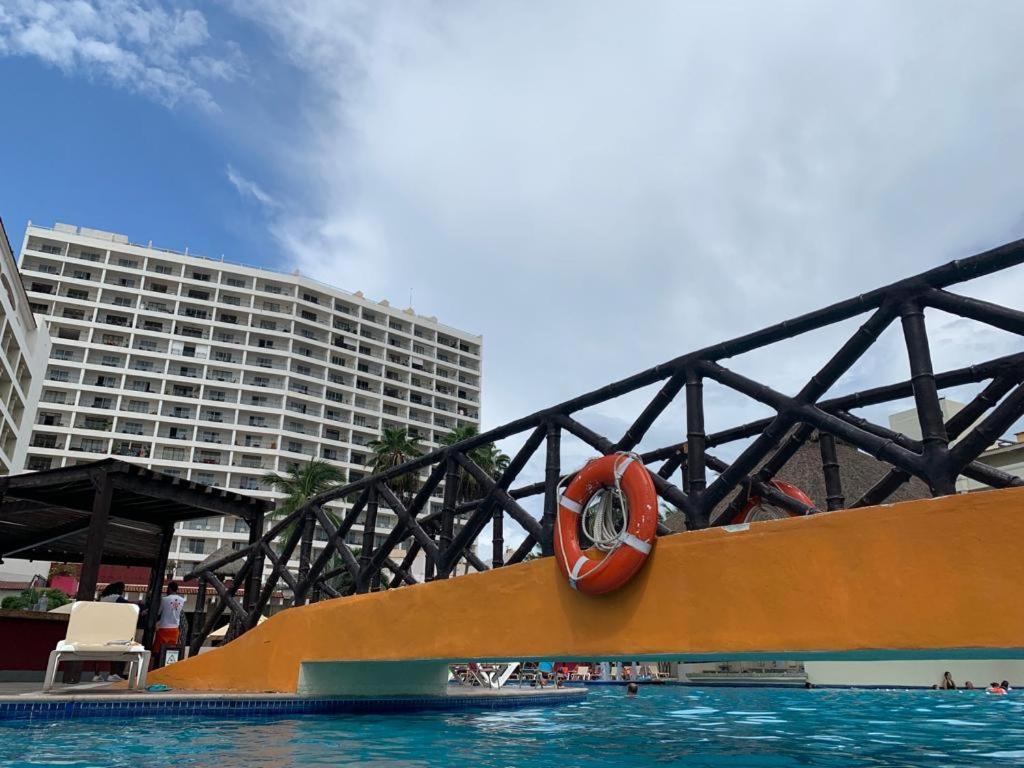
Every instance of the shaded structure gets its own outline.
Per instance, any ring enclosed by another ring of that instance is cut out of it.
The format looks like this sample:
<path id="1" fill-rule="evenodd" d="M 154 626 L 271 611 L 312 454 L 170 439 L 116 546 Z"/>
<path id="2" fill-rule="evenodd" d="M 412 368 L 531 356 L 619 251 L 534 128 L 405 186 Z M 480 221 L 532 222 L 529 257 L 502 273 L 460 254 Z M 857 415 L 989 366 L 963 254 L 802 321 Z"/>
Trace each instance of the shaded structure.
<path id="1" fill-rule="evenodd" d="M 890 466 L 850 444 L 815 431 L 774 475 L 775 479 L 797 486 L 814 502 L 814 508 L 820 510 L 844 508 L 848 500 L 859 499 L 887 475 Z M 916 477 L 910 477 L 908 481 L 896 488 L 884 501 L 891 503 L 927 498 L 932 496 L 926 483 Z M 741 492 L 736 499 L 721 501 L 712 514 L 712 521 L 717 522 L 720 516 L 739 504 L 741 499 L 745 502 L 747 495 Z M 684 513 L 675 512 L 667 516 L 665 524 L 674 531 L 686 530 Z M 826 468 L 833 472 L 831 495 L 826 478 Z"/>
<path id="2" fill-rule="evenodd" d="M 83 563 L 76 600 L 94 600 L 100 564 L 137 565 L 152 568 L 148 590 L 150 606 L 144 639 L 146 646 L 151 643 L 175 522 L 220 515 L 230 515 L 244 519 L 250 527 L 250 542 L 259 541 L 269 503 L 260 499 L 158 473 L 134 464 L 110 458 L 69 467 L 0 478 L 0 556 Z"/>
<path id="3" fill-rule="evenodd" d="M 601 454 L 635 450 L 658 419 L 673 406 L 680 411 L 680 442 L 640 453 L 660 498 L 681 512 L 690 531 L 725 524 L 753 494 L 797 516 L 820 511 L 779 491 L 770 483 L 817 433 L 818 468 L 826 510 L 872 506 L 888 500 L 913 479 L 933 497 L 953 494 L 960 474 L 993 489 L 1023 485 L 1022 479 L 977 461 L 979 455 L 1024 414 L 1024 345 L 1014 354 L 991 359 L 972 359 L 964 368 L 935 372 L 924 314 L 939 311 L 1024 337 L 1024 312 L 950 292 L 950 286 L 1024 264 L 1023 239 L 948 264 L 738 338 L 703 348 L 379 473 L 367 475 L 319 495 L 281 519 L 247 549 L 229 555 L 190 576 L 206 576 L 229 560 L 242 560 L 250 571 L 266 556 L 274 564 L 251 608 L 223 597 L 218 610 L 230 610 L 239 630 L 253 627 L 280 581 L 289 587 L 293 606 L 340 595 L 328 582 L 342 570 L 352 577 L 344 593 L 367 593 L 379 579 L 393 587 L 416 583 L 410 568 L 422 551 L 428 580 L 446 579 L 462 561 L 479 571 L 520 562 L 538 545 L 543 555 L 553 554 L 552 533 L 562 485 L 575 470 L 561 464 L 561 437 L 566 433 Z M 794 393 L 783 393 L 724 365 L 727 360 L 860 317 L 863 322 L 818 370 L 808 367 L 806 382 Z M 889 327 L 901 331 L 910 378 L 851 393 L 827 396 L 841 379 L 856 381 L 858 363 Z M 704 382 L 769 407 L 769 417 L 710 433 L 705 428 Z M 622 435 L 604 436 L 584 424 L 585 410 L 653 385 L 661 386 Z M 876 424 L 854 411 L 913 397 L 920 424 L 920 440 Z M 525 441 L 498 478 L 491 478 L 472 458 L 473 450 L 517 435 Z M 345 539 L 357 521 L 372 534 L 381 504 L 396 514 L 399 522 L 380 545 L 366 535 L 358 558 Z M 842 460 L 863 453 L 885 467 L 864 483 L 843 485 Z M 941 389 L 978 384 L 980 392 L 960 411 L 945 422 L 938 397 Z M 503 530 L 506 516 L 527 533 L 522 545 L 506 560 Z M 544 480 L 516 486 L 516 481 L 543 444 Z M 474 542 L 490 522 L 493 555 L 488 565 L 475 553 Z M 478 499 L 459 500 L 456 479 L 466 473 L 481 491 Z M 353 504 L 340 520 L 331 519 L 323 505 L 343 497 Z M 326 547 L 313 559 L 310 547 L 318 523 L 326 536 Z M 522 499 L 543 496 L 539 520 L 522 506 Z M 434 494 L 443 494 L 442 509 L 430 512 L 428 502 Z M 298 546 L 299 568 L 295 573 L 288 565 Z M 390 556 L 401 546 L 405 554 L 399 563 Z M 411 498 L 396 489 L 418 486 Z M 662 525 L 659 534 L 673 533 Z"/>

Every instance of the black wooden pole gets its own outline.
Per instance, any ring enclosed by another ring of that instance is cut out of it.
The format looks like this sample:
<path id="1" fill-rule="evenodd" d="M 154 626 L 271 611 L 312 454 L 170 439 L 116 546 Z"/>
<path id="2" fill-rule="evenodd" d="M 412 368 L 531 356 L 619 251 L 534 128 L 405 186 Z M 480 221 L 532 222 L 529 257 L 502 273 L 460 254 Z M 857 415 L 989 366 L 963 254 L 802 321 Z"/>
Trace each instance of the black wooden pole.
<path id="1" fill-rule="evenodd" d="M 905 343 L 909 360 L 915 404 L 921 431 L 922 454 L 926 476 L 933 495 L 945 495 L 955 493 L 955 477 L 951 477 L 948 468 L 948 440 L 932 364 L 924 315 L 921 307 L 916 301 L 906 301 L 900 311 Z"/>
<path id="2" fill-rule="evenodd" d="M 248 521 L 249 531 L 248 540 L 254 558 L 252 570 L 250 574 L 248 583 L 245 588 L 244 603 L 247 611 L 251 612 L 257 601 L 264 573 L 264 553 L 259 544 L 262 537 L 265 523 L 265 514 L 262 508 L 254 512 Z"/>
<path id="3" fill-rule="evenodd" d="M 446 561 L 454 536 L 455 508 L 457 504 L 461 477 L 461 473 L 458 463 L 450 456 L 446 460 L 447 468 L 444 483 L 444 489 L 439 549 Z M 447 577 L 447 569 L 442 569 L 438 576 L 442 578 Z"/>
<path id="4" fill-rule="evenodd" d="M 492 520 L 492 569 L 504 566 L 504 541 L 503 532 L 504 510 L 499 506 L 495 505 Z"/>
<path id="5" fill-rule="evenodd" d="M 687 434 L 686 452 L 687 492 L 695 504 L 695 518 L 687 521 L 689 528 L 707 528 L 710 512 L 701 501 L 706 487 L 706 471 L 705 454 L 706 440 L 703 398 L 703 380 L 699 373 L 691 369 L 686 373 L 686 412 Z"/>
<path id="6" fill-rule="evenodd" d="M 200 576 L 197 581 L 197 593 L 190 633 L 189 643 L 190 647 L 198 640 L 201 633 L 201 628 L 205 625 L 206 614 L 207 580 L 204 576 Z"/>
<path id="7" fill-rule="evenodd" d="M 301 518 L 302 531 L 299 555 L 298 580 L 301 582 L 308 578 L 312 559 L 312 549 L 315 532 L 316 520 L 312 507 L 307 506 L 304 513 Z"/>
<path id="8" fill-rule="evenodd" d="M 839 461 L 834 437 L 826 433 L 819 433 L 819 444 L 826 495 L 826 506 L 829 511 L 837 510 L 843 508 L 845 500 L 843 495 Z"/>
<path id="9" fill-rule="evenodd" d="M 357 579 L 356 588 L 356 593 L 364 593 L 368 591 L 370 579 L 367 570 L 374 548 L 378 507 L 378 491 L 376 486 L 371 486 L 368 495 L 363 522 L 362 547 L 359 559 L 360 573 Z"/>
<path id="10" fill-rule="evenodd" d="M 560 479 L 560 427 L 554 423 L 550 423 L 547 428 L 545 474 L 545 492 L 541 525 L 542 538 L 541 543 L 542 555 L 553 555 L 553 533 L 558 505 L 558 483 Z"/>
<path id="11" fill-rule="evenodd" d="M 105 540 L 110 516 L 113 487 L 109 473 L 102 473 L 97 479 L 97 485 L 94 493 L 91 516 L 85 545 L 83 561 L 76 598 L 81 601 L 91 601 L 95 599 L 99 568 L 101 564 Z"/>
<path id="12" fill-rule="evenodd" d="M 152 646 L 161 601 L 163 585 L 171 545 L 175 529 L 172 522 L 162 527 L 157 555 L 150 573 L 147 598 L 148 602 L 148 612 L 144 626 L 143 645 L 148 648 Z"/>

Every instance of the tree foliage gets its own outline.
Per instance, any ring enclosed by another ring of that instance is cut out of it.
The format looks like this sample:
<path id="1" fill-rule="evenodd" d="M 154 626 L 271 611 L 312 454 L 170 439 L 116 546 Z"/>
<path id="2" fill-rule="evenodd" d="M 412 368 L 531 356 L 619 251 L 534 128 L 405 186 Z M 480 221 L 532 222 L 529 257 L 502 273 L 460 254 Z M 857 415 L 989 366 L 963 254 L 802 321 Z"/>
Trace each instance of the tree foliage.
<path id="1" fill-rule="evenodd" d="M 409 434 L 408 430 L 401 428 L 385 428 L 378 439 L 368 445 L 373 453 L 371 468 L 374 473 L 387 471 L 403 464 L 423 454 L 423 448 L 420 442 L 421 438 Z M 389 481 L 389 486 L 397 493 L 407 497 L 417 490 L 419 482 L 418 473 L 409 473 Z"/>
<path id="2" fill-rule="evenodd" d="M 31 588 L 22 591 L 19 595 L 6 596 L 0 603 L 0 609 L 7 610 L 31 610 L 36 606 L 43 595 L 47 596 L 47 610 L 51 610 L 71 602 L 70 598 L 61 590 L 50 588 L 39 589 Z"/>
<path id="3" fill-rule="evenodd" d="M 493 443 L 488 443 L 471 450 L 468 455 L 490 478 L 498 480 L 508 467 L 510 458 Z M 480 497 L 482 493 L 477 482 L 465 472 L 460 470 L 458 500 L 463 501 L 469 501 Z M 452 445 L 478 435 L 478 428 L 473 425 L 463 425 L 451 431 L 442 438 L 441 443 L 445 445 Z"/>
<path id="4" fill-rule="evenodd" d="M 302 506 L 312 498 L 344 482 L 346 478 L 344 470 L 338 468 L 324 460 L 314 458 L 305 464 L 293 466 L 287 474 L 267 473 L 261 478 L 263 483 L 269 485 L 276 491 L 285 494 L 285 498 L 278 501 L 270 516 L 274 519 L 279 519 L 287 516 Z M 283 538 L 288 538 L 294 530 L 294 523 L 283 532 Z M 337 516 L 329 510 L 324 510 L 337 525 Z"/>

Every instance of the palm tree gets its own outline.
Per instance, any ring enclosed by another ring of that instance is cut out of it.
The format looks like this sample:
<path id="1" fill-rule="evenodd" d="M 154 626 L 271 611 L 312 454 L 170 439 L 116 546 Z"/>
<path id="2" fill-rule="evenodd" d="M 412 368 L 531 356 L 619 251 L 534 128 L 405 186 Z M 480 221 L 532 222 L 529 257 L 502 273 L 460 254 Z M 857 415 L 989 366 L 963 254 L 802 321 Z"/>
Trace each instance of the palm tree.
<path id="1" fill-rule="evenodd" d="M 486 474 L 497 481 L 508 467 L 510 458 L 493 443 L 488 443 L 471 450 L 468 455 Z M 477 498 L 481 495 L 481 491 L 476 480 L 460 470 L 460 476 L 458 497 L 459 501 L 469 501 Z M 441 443 L 445 445 L 453 445 L 464 440 L 474 437 L 478 434 L 477 426 L 468 424 L 457 427 L 442 438 Z"/>
<path id="2" fill-rule="evenodd" d="M 285 494 L 285 498 L 279 501 L 271 514 L 273 518 L 282 518 L 293 512 L 314 497 L 345 481 L 345 472 L 322 459 L 315 458 L 303 465 L 296 464 L 284 475 L 272 472 L 264 475 L 260 480 L 276 491 Z"/>
<path id="3" fill-rule="evenodd" d="M 303 465 L 294 465 L 286 474 L 270 473 L 263 475 L 261 481 L 276 491 L 285 494 L 285 498 L 278 501 L 270 515 L 271 519 L 285 518 L 312 498 L 345 481 L 346 477 L 344 471 L 321 459 L 315 458 Z M 290 538 L 295 528 L 296 523 L 290 523 L 281 534 L 285 541 Z M 332 511 L 325 508 L 325 512 L 337 526 L 340 518 Z"/>
<path id="4" fill-rule="evenodd" d="M 421 455 L 423 451 L 419 436 L 412 436 L 406 429 L 385 427 L 377 440 L 371 442 L 368 446 L 373 453 L 371 468 L 373 473 L 380 473 L 399 466 Z M 390 481 L 390 485 L 402 498 L 407 507 L 412 495 L 417 489 L 419 479 L 418 472 L 403 475 Z"/>

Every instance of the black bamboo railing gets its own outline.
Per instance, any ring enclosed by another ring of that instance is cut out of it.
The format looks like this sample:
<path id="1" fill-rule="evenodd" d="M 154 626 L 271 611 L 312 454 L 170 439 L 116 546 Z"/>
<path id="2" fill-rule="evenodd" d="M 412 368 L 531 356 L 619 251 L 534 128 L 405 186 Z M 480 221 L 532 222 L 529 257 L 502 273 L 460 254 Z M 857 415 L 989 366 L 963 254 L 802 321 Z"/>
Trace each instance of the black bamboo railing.
<path id="1" fill-rule="evenodd" d="M 232 637 L 253 627 L 276 591 L 290 592 L 292 605 L 380 588 L 416 584 L 412 563 L 423 552 L 427 580 L 449 578 L 460 564 L 478 571 L 519 563 L 538 545 L 543 556 L 552 554 L 552 532 L 562 477 L 561 438 L 565 432 L 601 454 L 634 450 L 660 416 L 683 395 L 686 441 L 640 454 L 662 499 L 683 513 L 689 531 L 727 522 L 753 493 L 796 515 L 818 511 L 778 491 L 769 481 L 813 435 L 818 434 L 828 510 L 880 504 L 911 478 L 920 478 L 935 496 L 954 493 L 958 475 L 995 488 L 1021 485 L 1021 480 L 975 459 L 1024 414 L 1024 351 L 943 372 L 934 373 L 924 313 L 931 308 L 1024 336 L 1024 312 L 949 292 L 948 287 L 1024 263 L 1024 239 L 938 268 L 756 332 L 691 353 L 390 469 L 347 483 L 317 497 L 265 530 L 254 530 L 250 545 L 186 576 L 200 581 L 199 614 L 206 618 L 192 633 L 193 652 L 229 612 Z M 795 395 L 787 395 L 723 366 L 724 360 L 862 315 L 868 318 Z M 899 323 L 911 372 L 908 380 L 823 400 L 834 384 L 852 369 L 887 328 Z M 706 379 L 771 407 L 773 416 L 713 433 L 706 433 L 703 389 Z M 659 382 L 663 384 L 623 434 L 615 440 L 597 433 L 576 419 L 578 412 Z M 869 491 L 847 503 L 840 482 L 836 438 L 876 458 L 890 468 Z M 921 437 L 918 441 L 854 415 L 850 411 L 912 397 L 917 408 Z M 494 479 L 471 458 L 474 449 L 517 435 L 526 439 L 501 475 Z M 961 412 L 944 422 L 939 397 L 942 388 L 986 383 Z M 514 487 L 528 461 L 545 445 L 543 481 Z M 380 546 L 373 546 L 379 505 L 385 504 L 399 520 Z M 504 532 L 506 516 L 526 533 L 521 545 L 506 559 Z M 478 558 L 473 545 L 490 522 L 493 552 L 489 565 Z M 462 474 L 472 477 L 481 495 L 468 502 L 457 499 Z M 238 560 L 245 560 L 230 586 L 215 573 Z M 709 451 L 730 444 L 745 444 L 728 463 Z M 352 503 L 340 519 L 324 511 L 326 503 L 346 499 Z M 524 498 L 543 495 L 539 520 L 520 504 Z M 345 541 L 356 524 L 364 531 L 358 555 Z M 313 558 L 314 532 L 318 523 L 327 536 L 326 546 Z M 443 486 L 442 509 L 430 512 L 429 499 Z M 416 493 L 398 492 L 412 475 L 416 480 Z M 209 612 L 205 605 L 208 586 L 217 596 Z M 346 575 L 346 586 L 339 591 L 331 582 Z M 298 570 L 290 566 L 298 546 Z M 671 479 L 678 471 L 683 479 L 678 486 Z"/>

